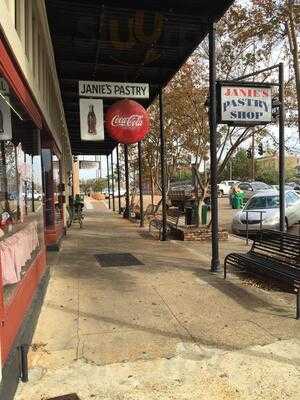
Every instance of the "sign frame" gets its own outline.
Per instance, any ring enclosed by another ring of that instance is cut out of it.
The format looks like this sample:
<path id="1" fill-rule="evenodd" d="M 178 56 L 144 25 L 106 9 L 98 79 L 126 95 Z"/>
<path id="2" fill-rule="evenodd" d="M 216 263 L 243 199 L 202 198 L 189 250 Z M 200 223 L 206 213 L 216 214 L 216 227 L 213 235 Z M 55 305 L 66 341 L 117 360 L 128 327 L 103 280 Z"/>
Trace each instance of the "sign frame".
<path id="1" fill-rule="evenodd" d="M 93 169 L 99 170 L 100 168 L 101 163 L 100 161 L 84 160 L 79 160 L 79 169 L 86 170 L 95 170 Z"/>
<path id="2" fill-rule="evenodd" d="M 78 81 L 78 93 L 79 97 L 86 98 L 86 97 L 93 98 L 116 98 L 141 99 L 149 99 L 150 95 L 150 87 L 149 83 L 120 82 L 96 81 Z"/>
<path id="3" fill-rule="evenodd" d="M 272 90 L 273 85 L 269 83 L 250 82 L 244 81 L 217 81 L 217 124 L 224 124 L 232 126 L 241 127 L 248 127 L 262 125 L 266 125 L 272 123 L 272 92 L 270 97 L 271 101 L 269 105 L 271 109 L 267 112 L 270 114 L 270 119 L 266 120 L 238 120 L 236 121 L 228 119 L 222 118 L 222 87 L 235 87 L 240 88 L 245 87 L 253 89 L 265 89 Z"/>
<path id="4" fill-rule="evenodd" d="M 89 141 L 93 141 L 97 142 L 105 140 L 104 127 L 104 109 L 103 100 L 98 98 L 80 98 L 79 101 L 80 126 L 80 137 L 82 142 Z M 88 133 L 88 126 L 89 112 L 91 106 L 94 115 L 95 121 L 95 130 L 96 134 L 92 134 Z"/>

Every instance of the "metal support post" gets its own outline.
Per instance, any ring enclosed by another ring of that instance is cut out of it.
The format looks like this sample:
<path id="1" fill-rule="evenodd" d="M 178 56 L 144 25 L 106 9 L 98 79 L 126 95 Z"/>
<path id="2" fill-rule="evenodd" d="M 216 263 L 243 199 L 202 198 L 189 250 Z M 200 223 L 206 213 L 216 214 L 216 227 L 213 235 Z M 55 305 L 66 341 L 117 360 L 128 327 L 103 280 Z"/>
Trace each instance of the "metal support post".
<path id="1" fill-rule="evenodd" d="M 254 132 L 253 130 L 252 141 L 252 179 L 254 182 L 255 178 L 255 137 Z"/>
<path id="2" fill-rule="evenodd" d="M 114 171 L 113 156 L 113 152 L 112 150 L 111 157 L 111 174 L 112 190 L 112 201 L 113 211 L 115 211 L 115 201 L 114 186 L 115 188 L 114 181 Z"/>
<path id="3" fill-rule="evenodd" d="M 109 157 L 107 154 L 106 158 L 107 156 L 107 185 L 108 197 L 108 201 L 109 209 L 111 209 L 111 205 L 110 190 L 110 182 L 109 165 Z"/>
<path id="4" fill-rule="evenodd" d="M 280 231 L 284 232 L 286 227 L 285 218 L 285 116 L 284 93 L 284 67 L 283 63 L 279 63 L 279 101 L 280 105 L 279 110 L 279 179 L 280 213 Z"/>
<path id="5" fill-rule="evenodd" d="M 160 148 L 161 170 L 161 181 L 162 203 L 162 225 L 161 240 L 166 242 L 167 236 L 167 232 L 166 225 L 167 221 L 166 214 L 166 173 L 165 150 L 165 142 L 164 127 L 164 123 L 163 104 L 162 89 L 160 89 L 159 94 L 160 119 Z"/>
<path id="6" fill-rule="evenodd" d="M 116 148 L 117 162 L 117 177 L 118 195 L 118 207 L 119 215 L 121 212 L 121 201 L 120 184 L 120 171 L 119 154 L 119 147 L 118 144 Z"/>
<path id="7" fill-rule="evenodd" d="M 124 153 L 125 169 L 125 173 L 126 191 L 126 208 L 124 212 L 124 218 L 129 218 L 129 216 L 130 210 L 129 212 L 130 204 L 130 200 L 129 195 L 130 197 L 129 188 L 129 176 L 128 157 L 128 145 L 125 144 L 124 147 Z"/>
<path id="8" fill-rule="evenodd" d="M 143 197 L 143 181 L 142 172 L 143 174 L 142 167 L 142 147 L 141 142 L 138 142 L 138 158 L 139 178 L 139 187 L 140 207 L 140 227 L 144 227 L 144 216 Z"/>
<path id="9" fill-rule="evenodd" d="M 217 104 L 216 81 L 216 54 L 215 31 L 215 25 L 212 23 L 209 34 L 209 75 L 210 79 L 209 86 L 210 111 L 209 112 L 210 134 L 210 157 L 211 161 L 210 172 L 211 194 L 211 203 L 212 247 L 211 272 L 217 272 L 220 270 L 219 249 L 218 202 L 218 171 L 217 148 Z"/>

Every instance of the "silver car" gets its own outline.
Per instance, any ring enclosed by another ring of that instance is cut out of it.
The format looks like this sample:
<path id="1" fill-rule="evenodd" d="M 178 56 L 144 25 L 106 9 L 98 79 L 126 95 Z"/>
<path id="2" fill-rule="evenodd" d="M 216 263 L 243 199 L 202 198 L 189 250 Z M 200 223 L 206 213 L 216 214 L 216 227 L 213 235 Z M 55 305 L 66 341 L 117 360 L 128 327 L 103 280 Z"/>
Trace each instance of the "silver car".
<path id="1" fill-rule="evenodd" d="M 248 216 L 248 231 L 254 233 L 260 230 L 261 227 L 265 229 L 279 229 L 279 194 L 277 190 L 266 190 L 268 191 L 259 192 L 249 199 L 244 208 L 235 215 L 232 222 L 232 232 L 238 234 L 245 234 L 247 229 L 247 214 Z M 300 196 L 293 190 L 285 190 L 286 214 L 286 226 L 287 228 L 300 221 Z"/>

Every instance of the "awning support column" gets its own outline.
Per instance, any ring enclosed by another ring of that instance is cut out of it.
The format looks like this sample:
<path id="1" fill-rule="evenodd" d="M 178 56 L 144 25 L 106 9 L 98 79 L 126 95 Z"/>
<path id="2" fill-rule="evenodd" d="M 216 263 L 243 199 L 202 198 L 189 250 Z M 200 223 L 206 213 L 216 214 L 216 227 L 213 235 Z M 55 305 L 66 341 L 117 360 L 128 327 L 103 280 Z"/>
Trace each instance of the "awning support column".
<path id="1" fill-rule="evenodd" d="M 123 215 L 124 215 L 124 218 L 129 218 L 130 199 L 129 196 L 130 196 L 129 189 L 129 176 L 128 157 L 128 145 L 125 144 L 124 147 L 124 156 L 125 170 L 125 174 L 126 192 L 126 208 Z"/>
<path id="2" fill-rule="evenodd" d="M 111 157 L 111 174 L 112 190 L 112 199 L 113 211 L 115 211 L 115 203 L 114 186 L 115 186 L 114 183 L 114 171 L 113 156 L 113 152 L 112 150 Z"/>
<path id="3" fill-rule="evenodd" d="M 109 155 L 106 156 L 107 160 L 107 183 L 108 197 L 108 201 L 109 209 L 111 209 L 111 205 L 110 192 L 110 182 L 109 165 Z"/>
<path id="4" fill-rule="evenodd" d="M 142 167 L 142 147 L 141 142 L 138 142 L 138 157 L 139 177 L 139 187 L 140 207 L 140 227 L 144 227 L 144 216 L 143 197 L 143 181 L 142 172 L 143 174 Z"/>
<path id="5" fill-rule="evenodd" d="M 285 215 L 285 116 L 284 93 L 284 64 L 279 62 L 279 104 L 280 102 L 279 111 L 279 185 L 280 207 L 280 231 L 284 232 L 286 230 Z"/>
<path id="6" fill-rule="evenodd" d="M 211 163 L 210 172 L 211 194 L 211 201 L 212 247 L 211 272 L 217 272 L 220 270 L 219 247 L 219 228 L 218 220 L 219 216 L 218 209 L 218 171 L 217 148 L 217 104 L 216 81 L 216 54 L 215 31 L 216 29 L 214 24 L 212 24 L 210 29 L 209 36 L 209 104 L 210 142 L 210 159 Z"/>
<path id="7" fill-rule="evenodd" d="M 159 94 L 160 121 L 160 148 L 161 170 L 161 181 L 162 203 L 162 226 L 161 241 L 166 241 L 167 237 L 167 233 L 166 224 L 167 220 L 166 215 L 166 173 L 165 150 L 165 146 L 164 123 L 164 117 L 162 89 L 160 89 Z"/>
<path id="8" fill-rule="evenodd" d="M 120 171 L 119 154 L 119 146 L 118 144 L 116 148 L 117 164 L 117 176 L 118 194 L 118 207 L 119 215 L 121 212 L 121 204 L 120 187 Z"/>

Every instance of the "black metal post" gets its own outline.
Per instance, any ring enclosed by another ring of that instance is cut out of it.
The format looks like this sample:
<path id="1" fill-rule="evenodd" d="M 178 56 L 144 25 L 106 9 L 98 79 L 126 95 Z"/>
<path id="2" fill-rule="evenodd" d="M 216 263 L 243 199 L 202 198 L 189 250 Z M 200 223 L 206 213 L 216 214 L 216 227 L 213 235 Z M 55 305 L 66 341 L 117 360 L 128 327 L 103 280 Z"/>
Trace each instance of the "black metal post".
<path id="1" fill-rule="evenodd" d="M 139 177 L 139 187 L 140 207 L 140 227 L 143 227 L 144 225 L 144 216 L 143 197 L 143 181 L 142 172 L 143 174 L 142 167 L 142 147 L 141 142 L 138 142 L 138 157 Z"/>
<path id="2" fill-rule="evenodd" d="M 7 169 L 6 154 L 5 145 L 5 141 L 1 140 L 1 145 L 2 161 L 2 167 L 3 173 L 2 171 L 3 177 L 4 196 L 5 202 L 5 211 L 10 211 L 9 197 L 8 190 L 8 184 Z"/>
<path id="3" fill-rule="evenodd" d="M 107 157 L 107 183 L 108 197 L 108 201 L 109 209 L 111 209 L 111 205 L 110 192 L 110 182 L 109 165 L 109 155 L 105 156 Z"/>
<path id="4" fill-rule="evenodd" d="M 130 210 L 129 212 L 130 204 L 130 200 L 129 195 L 130 197 L 129 188 L 129 176 L 128 157 L 128 145 L 125 144 L 124 147 L 124 156 L 125 170 L 125 174 L 126 192 L 126 206 L 123 216 L 124 214 L 124 218 L 129 218 L 129 216 Z"/>
<path id="5" fill-rule="evenodd" d="M 21 372 L 21 379 L 24 383 L 28 382 L 28 354 L 29 346 L 24 344 L 22 345 L 21 345 L 19 349 L 20 353 Z"/>
<path id="6" fill-rule="evenodd" d="M 160 148 L 161 170 L 161 181 L 162 203 L 162 225 L 161 240 L 166 242 L 167 236 L 167 229 L 166 222 L 167 224 L 166 207 L 166 176 L 165 171 L 166 173 L 165 150 L 165 146 L 164 123 L 164 117 L 163 102 L 162 89 L 160 89 L 159 94 L 160 119 Z"/>
<path id="7" fill-rule="evenodd" d="M 284 232 L 286 227 L 285 218 L 285 116 L 284 93 L 284 64 L 280 62 L 279 67 L 279 101 L 280 105 L 279 110 L 279 185 L 280 207 L 280 231 Z"/>
<path id="8" fill-rule="evenodd" d="M 119 215 L 121 212 L 121 202 L 120 185 L 120 171 L 119 154 L 119 147 L 118 144 L 116 148 L 117 164 L 117 177 L 118 195 L 118 205 Z"/>
<path id="9" fill-rule="evenodd" d="M 113 156 L 113 152 L 112 150 L 111 157 L 111 174 L 112 190 L 112 199 L 113 211 L 115 211 L 115 202 L 114 187 L 115 187 L 114 182 L 114 171 Z"/>
<path id="10" fill-rule="evenodd" d="M 216 53 L 215 32 L 216 28 L 212 23 L 209 34 L 209 76 L 210 80 L 209 85 L 209 97 L 210 101 L 209 103 L 210 109 L 209 113 L 210 133 L 210 172 L 211 194 L 211 203 L 212 247 L 211 272 L 217 272 L 220 270 L 219 249 L 218 203 L 218 171 L 217 148 L 217 104 L 216 81 Z"/>

